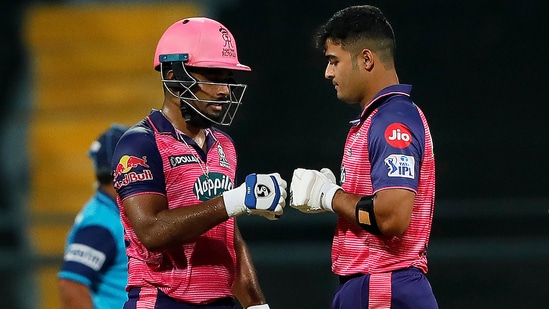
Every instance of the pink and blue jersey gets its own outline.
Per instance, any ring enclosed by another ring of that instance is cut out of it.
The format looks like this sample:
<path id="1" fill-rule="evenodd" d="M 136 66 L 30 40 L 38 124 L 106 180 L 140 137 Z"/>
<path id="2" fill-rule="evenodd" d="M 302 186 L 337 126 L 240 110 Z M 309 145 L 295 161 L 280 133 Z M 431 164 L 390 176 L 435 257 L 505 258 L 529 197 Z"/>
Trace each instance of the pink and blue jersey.
<path id="1" fill-rule="evenodd" d="M 362 195 L 372 195 L 381 190 L 395 188 L 410 190 L 416 193 L 410 224 L 406 231 L 399 237 L 376 236 L 363 230 L 357 225 L 339 217 L 332 245 L 332 269 L 335 274 L 342 276 L 383 273 L 413 267 L 420 269 L 423 273 L 427 273 L 427 251 L 434 207 L 435 177 L 435 164 L 431 136 L 427 122 L 423 113 L 410 99 L 411 86 L 400 84 L 384 88 L 368 105 L 377 106 L 370 114 L 366 114 L 367 107 L 359 118 L 351 122 L 351 127 L 346 140 L 341 168 L 341 186 L 347 192 Z"/>
<path id="2" fill-rule="evenodd" d="M 234 246 L 235 222 L 232 218 L 212 228 L 194 241 L 166 251 L 156 252 L 148 251 L 136 235 L 124 211 L 123 200 L 139 194 L 158 194 L 167 197 L 169 210 L 201 203 L 219 195 L 234 186 L 237 161 L 236 152 L 231 138 L 223 132 L 214 128 L 206 130 L 206 152 L 197 146 L 194 141 L 175 129 L 160 111 L 153 110 L 150 115 L 125 133 L 117 145 L 113 161 L 113 167 L 120 211 L 126 239 L 129 244 L 127 248 L 129 274 L 127 290 L 139 287 L 143 297 L 148 294 L 152 302 L 158 289 L 164 294 L 176 300 L 195 304 L 206 303 L 219 298 L 234 297 L 230 287 L 234 281 L 236 265 L 236 256 Z"/>

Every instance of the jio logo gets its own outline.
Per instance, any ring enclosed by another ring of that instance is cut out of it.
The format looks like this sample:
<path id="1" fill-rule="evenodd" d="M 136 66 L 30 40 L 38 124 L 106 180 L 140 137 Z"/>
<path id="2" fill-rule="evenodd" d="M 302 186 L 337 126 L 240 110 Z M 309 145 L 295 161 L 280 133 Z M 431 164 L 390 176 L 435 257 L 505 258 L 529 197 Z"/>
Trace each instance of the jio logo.
<path id="1" fill-rule="evenodd" d="M 401 123 L 391 123 L 386 129 L 384 133 L 384 137 L 388 144 L 395 148 L 406 148 L 411 144 L 412 140 L 412 136 L 407 126 Z"/>

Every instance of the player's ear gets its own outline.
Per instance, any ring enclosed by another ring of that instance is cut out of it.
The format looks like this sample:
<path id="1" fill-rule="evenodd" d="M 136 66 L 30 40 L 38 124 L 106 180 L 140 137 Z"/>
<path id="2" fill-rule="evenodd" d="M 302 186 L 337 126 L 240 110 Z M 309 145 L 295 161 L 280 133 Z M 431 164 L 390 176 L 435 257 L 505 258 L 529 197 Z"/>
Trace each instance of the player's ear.
<path id="1" fill-rule="evenodd" d="M 173 70 L 169 70 L 165 72 L 165 79 L 170 80 L 175 79 L 175 75 Z"/>
<path id="2" fill-rule="evenodd" d="M 369 71 L 373 68 L 374 60 L 373 53 L 371 50 L 367 49 L 363 49 L 359 55 L 359 63 L 364 69 Z"/>

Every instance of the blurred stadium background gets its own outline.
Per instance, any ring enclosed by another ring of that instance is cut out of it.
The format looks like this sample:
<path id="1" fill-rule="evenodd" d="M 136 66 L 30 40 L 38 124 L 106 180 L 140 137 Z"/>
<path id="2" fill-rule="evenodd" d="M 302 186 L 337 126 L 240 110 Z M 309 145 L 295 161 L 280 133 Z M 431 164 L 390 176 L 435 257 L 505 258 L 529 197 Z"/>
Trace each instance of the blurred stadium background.
<path id="1" fill-rule="evenodd" d="M 156 72 L 151 69 L 155 45 L 163 30 L 176 20 L 193 15 L 205 15 L 219 19 L 232 31 L 238 42 L 240 60 L 254 69 L 246 81 L 250 85 L 234 125 L 229 130 L 240 152 L 240 177 L 251 172 L 280 172 L 288 181 L 295 166 L 318 168 L 328 166 L 337 171 L 348 122 L 358 111 L 338 101 L 323 76 L 324 58 L 312 48 L 311 37 L 316 27 L 340 8 L 362 2 L 317 0 L 303 1 L 210 0 L 194 1 L 18 1 L 2 1 L 0 13 L 1 33 L 1 174 L 3 197 L 0 207 L 0 297 L 3 309 L 59 308 L 56 274 L 60 264 L 66 234 L 76 214 L 92 192 L 93 170 L 86 152 L 93 138 L 111 123 L 133 124 L 161 104 L 161 87 Z M 429 255 L 431 281 L 441 308 L 543 308 L 549 293 L 549 184 L 544 157 L 549 134 L 545 91 L 548 59 L 547 2 L 542 0 L 510 1 L 503 0 L 417 1 L 380 0 L 367 2 L 381 7 L 392 22 L 397 36 L 397 66 L 401 82 L 414 84 L 413 95 L 430 120 L 437 159 L 437 201 Z M 278 223 L 246 217 L 239 219 L 244 237 L 248 240 L 265 294 L 274 309 L 328 308 L 337 281 L 330 272 L 330 248 L 335 216 L 323 214 L 310 216 L 288 209 Z"/>

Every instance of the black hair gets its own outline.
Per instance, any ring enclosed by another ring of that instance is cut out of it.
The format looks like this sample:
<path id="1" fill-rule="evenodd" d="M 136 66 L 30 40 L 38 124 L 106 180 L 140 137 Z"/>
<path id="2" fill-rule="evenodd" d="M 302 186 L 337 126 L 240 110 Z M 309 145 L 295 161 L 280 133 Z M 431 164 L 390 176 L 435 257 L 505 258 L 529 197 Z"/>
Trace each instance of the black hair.
<path id="1" fill-rule="evenodd" d="M 378 54 L 382 61 L 392 61 L 394 58 L 396 43 L 392 26 L 379 8 L 369 5 L 361 5 L 357 6 L 351 6 L 337 12 L 324 24 L 320 26 L 314 38 L 316 47 L 324 52 L 326 41 L 329 40 L 336 44 L 341 44 L 343 48 L 354 54 L 358 54 L 362 49 L 367 48 Z"/>
<path id="2" fill-rule="evenodd" d="M 105 168 L 100 168 L 95 171 L 95 175 L 97 180 L 100 184 L 107 185 L 112 184 L 113 180 L 113 171 L 112 173 L 111 169 Z"/>
<path id="3" fill-rule="evenodd" d="M 104 131 L 91 146 L 88 151 L 88 155 L 93 161 L 96 179 L 101 184 L 105 185 L 112 184 L 114 175 L 113 174 L 111 163 L 115 148 L 120 138 L 129 128 L 128 126 L 113 123 L 108 130 Z"/>

